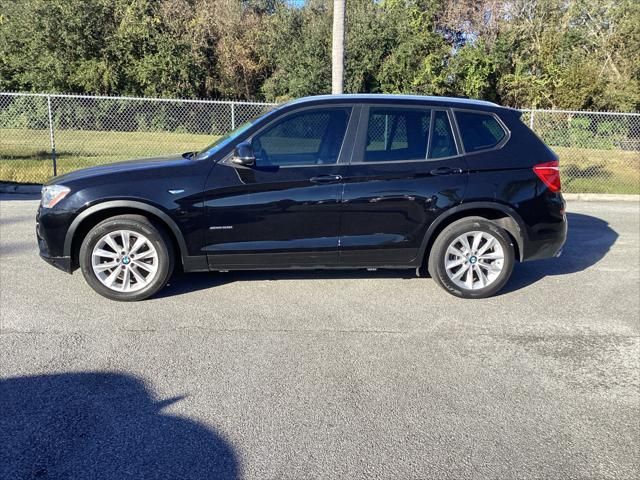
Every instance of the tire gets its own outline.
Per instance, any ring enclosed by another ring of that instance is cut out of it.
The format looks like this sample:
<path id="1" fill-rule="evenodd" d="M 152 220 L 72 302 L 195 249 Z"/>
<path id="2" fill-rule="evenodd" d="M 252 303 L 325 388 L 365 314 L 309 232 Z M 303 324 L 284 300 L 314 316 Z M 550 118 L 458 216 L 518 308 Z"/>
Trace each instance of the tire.
<path id="1" fill-rule="evenodd" d="M 429 256 L 428 267 L 430 274 L 437 284 L 454 296 L 465 298 L 484 298 L 492 296 L 502 289 L 510 278 L 515 261 L 515 250 L 512 239 L 506 231 L 484 217 L 467 217 L 449 224 L 438 236 L 433 245 Z M 476 238 L 480 239 L 476 245 Z"/>
<path id="2" fill-rule="evenodd" d="M 99 223 L 89 231 L 82 242 L 79 254 L 79 264 L 86 282 L 98 293 L 107 298 L 118 301 L 137 301 L 145 299 L 153 295 L 166 285 L 173 271 L 174 261 L 172 243 L 163 229 L 154 225 L 148 218 L 140 215 L 119 215 L 107 219 Z M 126 249 L 124 242 L 130 243 Z"/>

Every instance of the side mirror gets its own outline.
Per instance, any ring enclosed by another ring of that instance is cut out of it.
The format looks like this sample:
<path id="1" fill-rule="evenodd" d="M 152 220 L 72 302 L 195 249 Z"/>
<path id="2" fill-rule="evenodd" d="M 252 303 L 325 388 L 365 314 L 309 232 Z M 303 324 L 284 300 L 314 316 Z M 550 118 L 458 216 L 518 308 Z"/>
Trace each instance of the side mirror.
<path id="1" fill-rule="evenodd" d="M 255 164 L 256 159 L 251 144 L 248 142 L 241 142 L 235 147 L 233 155 L 231 159 L 232 163 L 239 165 L 246 166 L 251 166 Z"/>

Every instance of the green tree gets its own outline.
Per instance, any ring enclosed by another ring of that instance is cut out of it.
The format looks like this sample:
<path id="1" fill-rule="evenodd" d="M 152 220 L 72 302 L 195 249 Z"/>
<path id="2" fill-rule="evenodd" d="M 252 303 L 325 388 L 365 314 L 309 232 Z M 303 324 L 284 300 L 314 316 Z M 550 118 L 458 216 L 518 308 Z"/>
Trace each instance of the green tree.
<path id="1" fill-rule="evenodd" d="M 312 94 L 331 92 L 331 0 L 308 0 L 302 3 L 285 0 L 0 0 L 0 90 L 53 91 L 104 94 L 282 100 Z M 347 0 L 344 92 L 384 92 L 466 96 L 486 99 L 516 107 L 616 110 L 640 110 L 640 1 L 629 0 Z"/>

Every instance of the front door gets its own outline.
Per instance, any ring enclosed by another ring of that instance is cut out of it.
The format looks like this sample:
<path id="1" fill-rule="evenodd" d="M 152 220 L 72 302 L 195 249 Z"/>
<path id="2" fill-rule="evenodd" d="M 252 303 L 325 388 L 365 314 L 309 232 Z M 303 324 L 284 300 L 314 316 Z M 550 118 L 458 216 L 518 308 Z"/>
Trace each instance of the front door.
<path id="1" fill-rule="evenodd" d="M 208 188 L 205 197 L 209 224 L 206 249 L 211 269 L 254 268 L 275 268 L 335 266 L 338 262 L 338 250 L 342 178 L 346 172 L 346 153 L 340 154 L 349 123 L 352 106 L 333 106 L 328 107 L 309 107 L 281 116 L 256 133 L 250 140 L 256 159 L 255 165 L 248 167 L 235 165 L 227 159 L 222 161 L 213 169 L 212 178 L 219 174 L 217 188 Z"/>
<path id="2" fill-rule="evenodd" d="M 452 128 L 450 114 L 446 109 L 432 109 L 428 107 L 371 105 L 362 109 L 360 126 L 351 165 L 345 178 L 340 243 L 340 264 L 346 266 L 402 266 L 415 265 L 420 247 L 428 227 L 441 211 L 462 202 L 467 181 L 466 164 L 463 156 L 459 154 Z"/>

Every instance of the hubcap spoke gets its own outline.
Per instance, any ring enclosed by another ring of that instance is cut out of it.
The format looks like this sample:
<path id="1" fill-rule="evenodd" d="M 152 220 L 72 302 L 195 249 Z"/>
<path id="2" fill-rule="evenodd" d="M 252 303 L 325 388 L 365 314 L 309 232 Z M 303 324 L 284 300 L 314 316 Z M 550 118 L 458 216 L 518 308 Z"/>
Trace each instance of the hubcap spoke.
<path id="1" fill-rule="evenodd" d="M 473 289 L 473 277 L 474 269 L 475 268 L 471 267 L 467 269 L 465 285 L 469 289 Z"/>
<path id="2" fill-rule="evenodd" d="M 483 237 L 483 236 L 482 232 L 476 232 L 476 233 L 473 238 L 473 242 L 471 248 L 472 252 L 477 252 L 477 250 Z"/>
<path id="3" fill-rule="evenodd" d="M 467 234 L 458 237 L 460 242 L 461 242 L 467 253 L 471 251 L 471 247 L 469 243 L 467 238 Z"/>
<path id="4" fill-rule="evenodd" d="M 109 262 L 103 263 L 96 265 L 93 266 L 94 271 L 99 272 L 105 271 L 119 266 L 119 262 L 117 261 L 112 261 L 114 262 Z"/>
<path id="5" fill-rule="evenodd" d="M 496 243 L 494 238 L 492 236 L 491 238 L 487 240 L 480 250 L 478 250 L 477 255 L 480 257 L 488 250 L 493 247 L 495 243 Z"/>
<path id="6" fill-rule="evenodd" d="M 125 268 L 123 272 L 122 289 L 124 291 L 129 291 L 130 287 L 130 270 L 129 268 Z"/>
<path id="7" fill-rule="evenodd" d="M 487 283 L 488 279 L 480 267 L 476 267 L 476 271 L 480 285 L 481 288 L 485 287 Z"/>
<path id="8" fill-rule="evenodd" d="M 456 267 L 465 263 L 466 259 L 464 258 L 458 258 L 458 259 L 450 261 L 446 264 L 446 269 L 451 269 Z"/>
<path id="9" fill-rule="evenodd" d="M 477 258 L 484 260 L 499 260 L 503 259 L 503 255 L 496 253 L 487 253 L 483 255 L 481 255 Z"/>
<path id="10" fill-rule="evenodd" d="M 143 262 L 139 262 L 136 260 L 134 260 L 133 263 L 136 267 L 141 268 L 151 273 L 156 271 L 156 267 L 152 265 Z"/>
<path id="11" fill-rule="evenodd" d="M 137 267 L 134 265 L 130 265 L 130 270 L 137 283 L 142 283 L 142 284 L 146 283 L 146 282 L 143 276 L 139 273 Z"/>
<path id="12" fill-rule="evenodd" d="M 454 255 L 458 257 L 464 258 L 465 256 L 465 254 L 460 250 L 452 245 L 452 246 L 449 247 L 447 253 Z"/>
<path id="13" fill-rule="evenodd" d="M 479 266 L 483 268 L 489 272 L 500 273 L 502 269 L 501 266 L 498 266 L 494 264 L 480 263 Z"/>
<path id="14" fill-rule="evenodd" d="M 450 277 L 452 280 L 456 280 L 460 279 L 465 272 L 468 271 L 469 267 L 469 265 L 465 265 L 461 268 L 454 274 Z"/>
<path id="15" fill-rule="evenodd" d="M 114 237 L 113 239 L 113 234 L 108 234 L 108 235 L 103 238 L 103 239 L 108 246 L 113 249 L 114 252 L 119 252 L 120 250 L 120 246 L 116 243 Z"/>
<path id="16" fill-rule="evenodd" d="M 112 252 L 102 249 L 97 249 L 93 251 L 93 256 L 109 258 L 113 259 L 117 259 L 118 258 L 118 254 L 114 252 Z"/>
<path id="17" fill-rule="evenodd" d="M 119 273 L 119 269 L 114 269 L 109 275 L 103 283 L 107 286 L 110 287 L 113 285 Z"/>
<path id="18" fill-rule="evenodd" d="M 139 254 L 135 254 L 135 260 L 140 260 L 148 258 L 155 255 L 155 251 L 148 250 Z"/>
<path id="19" fill-rule="evenodd" d="M 139 236 L 131 248 L 129 252 L 129 254 L 134 254 L 147 242 L 145 238 L 140 236 Z"/>
<path id="20" fill-rule="evenodd" d="M 130 232 L 128 231 L 120 231 L 120 235 L 122 240 L 122 244 L 124 251 L 128 253 L 130 248 Z"/>

